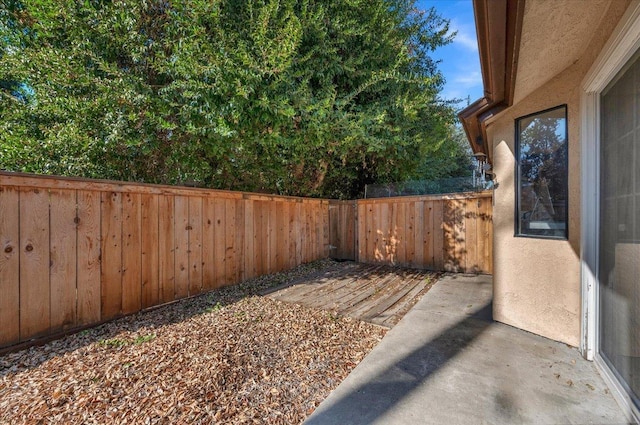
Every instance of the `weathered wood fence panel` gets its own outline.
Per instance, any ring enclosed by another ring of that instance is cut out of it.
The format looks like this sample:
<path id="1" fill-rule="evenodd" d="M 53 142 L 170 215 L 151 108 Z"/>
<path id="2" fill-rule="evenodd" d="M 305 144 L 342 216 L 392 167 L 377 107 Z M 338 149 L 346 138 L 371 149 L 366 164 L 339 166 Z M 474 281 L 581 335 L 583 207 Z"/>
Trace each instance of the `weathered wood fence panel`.
<path id="1" fill-rule="evenodd" d="M 473 194 L 363 199 L 356 201 L 357 217 L 343 220 L 339 226 L 351 226 L 357 230 L 356 243 L 357 250 L 351 258 L 364 263 L 377 263 L 427 269 L 458 272 L 483 273 L 492 273 L 492 201 L 491 192 Z M 348 253 L 343 246 L 338 246 L 335 250 L 345 256 L 340 258 L 349 258 Z M 332 245 L 340 245 L 343 241 L 339 238 L 333 238 Z M 332 217 L 340 214 L 335 207 Z M 331 234 L 342 232 L 335 229 Z M 335 226 L 330 219 L 332 230 Z"/>
<path id="2" fill-rule="evenodd" d="M 357 206 L 356 201 L 337 201 L 333 200 L 329 202 L 328 216 L 330 253 L 331 258 L 346 260 L 355 260 L 356 248 L 356 216 Z"/>
<path id="3" fill-rule="evenodd" d="M 281 271 L 305 262 L 329 257 L 329 201 L 323 200 L 274 196 L 234 192 L 59 178 L 8 173 L 0 173 L 0 335 L 0 348 L 102 322 L 149 307 L 197 294 L 259 275 Z"/>

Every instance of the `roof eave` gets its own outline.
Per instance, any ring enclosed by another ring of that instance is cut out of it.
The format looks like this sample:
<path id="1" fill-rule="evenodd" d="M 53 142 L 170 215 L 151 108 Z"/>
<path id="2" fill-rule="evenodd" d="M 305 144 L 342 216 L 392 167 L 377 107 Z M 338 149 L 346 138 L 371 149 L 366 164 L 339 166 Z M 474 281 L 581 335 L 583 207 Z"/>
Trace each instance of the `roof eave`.
<path id="1" fill-rule="evenodd" d="M 491 162 L 486 134 L 486 120 L 512 105 L 515 87 L 517 64 L 523 17 L 525 0 L 473 0 L 475 20 L 477 31 L 480 60 L 484 89 L 484 97 L 469 105 L 458 114 L 472 149 L 474 153 L 484 153 Z"/>

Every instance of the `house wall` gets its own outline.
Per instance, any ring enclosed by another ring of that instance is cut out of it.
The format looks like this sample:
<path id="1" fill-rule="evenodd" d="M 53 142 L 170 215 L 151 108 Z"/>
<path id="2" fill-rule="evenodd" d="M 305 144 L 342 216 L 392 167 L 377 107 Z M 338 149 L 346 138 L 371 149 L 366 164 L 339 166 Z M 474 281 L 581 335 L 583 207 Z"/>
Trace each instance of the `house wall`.
<path id="1" fill-rule="evenodd" d="M 494 293 L 493 312 L 495 320 L 524 329 L 537 334 L 575 346 L 579 346 L 581 307 L 580 251 L 580 125 L 581 113 L 580 108 L 581 82 L 627 7 L 629 1 L 613 1 L 602 13 L 603 18 L 593 33 L 593 37 L 587 48 L 579 55 L 579 59 L 492 120 L 487 127 L 488 138 L 491 142 L 493 164 L 497 185 L 494 196 Z M 557 106 L 566 103 L 568 114 L 569 165 L 569 214 L 568 241 L 533 238 L 514 237 L 515 223 L 515 118 Z M 541 61 L 538 66 L 543 73 L 545 64 Z M 569 54 L 559 48 L 556 54 Z M 527 34 L 523 34 L 523 41 L 527 40 Z M 525 11 L 525 31 L 527 16 Z"/>

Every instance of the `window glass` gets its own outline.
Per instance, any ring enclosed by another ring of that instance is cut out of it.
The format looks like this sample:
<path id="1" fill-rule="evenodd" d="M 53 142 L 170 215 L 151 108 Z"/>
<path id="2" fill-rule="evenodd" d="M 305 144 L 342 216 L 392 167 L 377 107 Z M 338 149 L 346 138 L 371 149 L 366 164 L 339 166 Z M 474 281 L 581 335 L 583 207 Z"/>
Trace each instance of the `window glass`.
<path id="1" fill-rule="evenodd" d="M 516 183 L 516 235 L 567 239 L 568 183 L 567 112 L 566 105 L 516 119 L 516 151 L 517 158 Z"/>

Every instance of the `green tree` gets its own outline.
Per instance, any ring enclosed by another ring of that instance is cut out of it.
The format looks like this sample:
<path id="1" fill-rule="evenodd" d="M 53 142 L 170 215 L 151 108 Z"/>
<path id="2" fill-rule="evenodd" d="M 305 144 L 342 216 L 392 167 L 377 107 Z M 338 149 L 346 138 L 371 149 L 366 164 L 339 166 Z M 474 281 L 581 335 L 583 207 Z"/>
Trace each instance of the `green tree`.
<path id="1" fill-rule="evenodd" d="M 447 23 L 433 11 L 417 11 L 411 0 L 187 0 L 112 0 L 0 0 L 0 169 L 175 184 L 190 183 L 209 187 L 329 197 L 353 197 L 361 193 L 365 183 L 414 178 L 427 157 L 451 161 L 442 151 L 455 114 L 450 104 L 437 98 L 444 81 L 429 53 L 452 40 Z"/>

